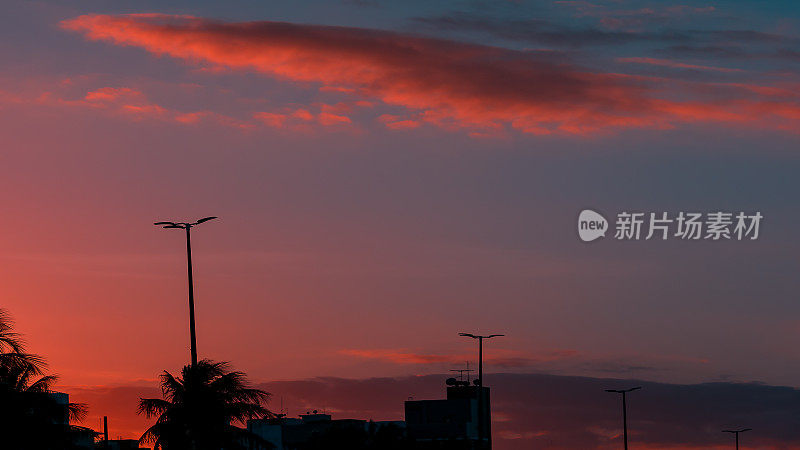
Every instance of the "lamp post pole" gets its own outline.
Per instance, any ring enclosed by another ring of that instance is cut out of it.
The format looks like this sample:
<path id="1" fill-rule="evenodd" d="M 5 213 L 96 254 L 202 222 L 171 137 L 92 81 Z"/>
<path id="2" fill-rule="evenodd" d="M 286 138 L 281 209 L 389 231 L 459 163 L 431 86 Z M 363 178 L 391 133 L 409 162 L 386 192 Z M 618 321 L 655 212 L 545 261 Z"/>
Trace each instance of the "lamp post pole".
<path id="1" fill-rule="evenodd" d="M 484 450 L 484 446 L 483 401 L 484 396 L 483 385 L 483 340 L 503 336 L 503 334 L 481 335 L 477 335 L 469 333 L 459 333 L 460 336 L 472 338 L 478 340 L 479 344 L 479 366 L 477 383 L 478 389 L 478 434 L 479 448 Z M 489 448 L 491 448 L 491 437 L 489 437 Z"/>
<path id="2" fill-rule="evenodd" d="M 623 420 L 623 435 L 624 449 L 627 450 L 628 448 L 628 443 L 627 420 L 627 413 L 626 394 L 633 391 L 641 389 L 641 387 L 635 387 L 629 389 L 623 390 L 619 390 L 607 389 L 606 392 L 617 393 L 622 394 Z"/>
<path id="3" fill-rule="evenodd" d="M 186 236 L 187 259 L 188 281 L 189 308 L 190 322 L 191 359 L 191 363 L 193 367 L 197 364 L 196 332 L 195 323 L 193 277 L 191 248 L 191 239 L 190 234 L 191 226 L 185 226 Z"/>
<path id="4" fill-rule="evenodd" d="M 193 222 L 156 222 L 155 225 L 170 229 L 184 229 L 186 237 L 187 266 L 188 278 L 189 323 L 190 332 L 191 364 L 194 368 L 197 364 L 197 353 L 196 340 L 195 317 L 194 295 L 193 282 L 192 258 L 191 249 L 191 236 L 190 231 L 192 227 L 216 218 L 217 217 L 207 217 Z"/>
<path id="5" fill-rule="evenodd" d="M 722 430 L 722 432 L 729 433 L 731 433 L 735 435 L 735 446 L 736 450 L 740 449 L 739 448 L 739 434 L 747 431 L 751 431 L 753 429 L 749 428 L 743 428 L 745 429 L 733 430 Z"/>

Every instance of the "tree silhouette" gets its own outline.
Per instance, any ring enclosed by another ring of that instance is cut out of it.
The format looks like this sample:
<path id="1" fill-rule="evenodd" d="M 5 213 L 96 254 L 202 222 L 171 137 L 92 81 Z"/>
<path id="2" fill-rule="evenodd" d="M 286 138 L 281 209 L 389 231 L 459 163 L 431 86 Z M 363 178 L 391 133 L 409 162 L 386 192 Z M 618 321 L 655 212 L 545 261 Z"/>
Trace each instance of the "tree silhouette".
<path id="1" fill-rule="evenodd" d="M 45 362 L 41 357 L 25 352 L 25 348 L 21 335 L 13 331 L 12 321 L 6 310 L 0 309 L 0 447 L 23 450 L 28 449 L 70 449 L 76 432 L 88 430 L 70 426 L 69 421 L 83 418 L 86 411 L 85 406 L 74 403 L 60 402 L 51 389 L 58 378 L 54 375 L 44 375 Z"/>
<path id="2" fill-rule="evenodd" d="M 160 376 L 163 399 L 140 399 L 138 414 L 145 414 L 147 418 L 158 417 L 155 423 L 139 438 L 142 444 L 153 444 L 155 450 L 204 450 L 263 449 L 273 447 L 270 443 L 234 424 L 244 424 L 247 419 L 273 417 L 263 405 L 271 396 L 267 392 L 249 387 L 244 372 L 230 371 L 228 363 L 201 360 L 195 366 L 187 365 L 182 370 L 181 377 L 177 378 L 165 370 Z"/>

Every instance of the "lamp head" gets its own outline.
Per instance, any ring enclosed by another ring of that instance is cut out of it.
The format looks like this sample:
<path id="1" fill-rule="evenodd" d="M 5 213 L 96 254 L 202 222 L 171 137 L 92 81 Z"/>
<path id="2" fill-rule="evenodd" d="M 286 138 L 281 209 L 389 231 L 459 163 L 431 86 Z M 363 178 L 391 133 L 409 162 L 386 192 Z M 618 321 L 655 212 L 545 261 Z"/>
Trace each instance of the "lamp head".
<path id="1" fill-rule="evenodd" d="M 194 225 L 206 222 L 217 218 L 216 216 L 209 216 L 211 217 L 206 217 L 198 220 L 192 225 Z"/>

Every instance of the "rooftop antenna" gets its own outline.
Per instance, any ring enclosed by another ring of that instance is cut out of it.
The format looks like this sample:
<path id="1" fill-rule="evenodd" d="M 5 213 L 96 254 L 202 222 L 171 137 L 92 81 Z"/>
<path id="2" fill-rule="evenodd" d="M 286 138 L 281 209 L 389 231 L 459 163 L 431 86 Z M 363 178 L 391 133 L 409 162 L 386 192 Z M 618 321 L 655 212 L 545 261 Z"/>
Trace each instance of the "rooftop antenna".
<path id="1" fill-rule="evenodd" d="M 455 372 L 459 373 L 458 381 L 463 382 L 465 381 L 465 373 L 466 375 L 466 379 L 468 383 L 470 378 L 469 373 L 474 371 L 470 369 L 469 368 L 469 361 L 467 361 L 466 364 L 466 369 L 450 369 L 450 372 Z"/>

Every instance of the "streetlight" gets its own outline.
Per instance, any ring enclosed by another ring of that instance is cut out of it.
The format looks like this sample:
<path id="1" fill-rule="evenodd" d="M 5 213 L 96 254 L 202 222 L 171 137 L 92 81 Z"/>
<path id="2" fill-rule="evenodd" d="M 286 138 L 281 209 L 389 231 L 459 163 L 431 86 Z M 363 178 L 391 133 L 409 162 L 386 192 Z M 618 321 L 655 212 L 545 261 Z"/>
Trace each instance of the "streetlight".
<path id="1" fill-rule="evenodd" d="M 160 222 L 155 222 L 154 225 L 158 226 L 162 226 L 167 229 L 184 229 L 186 233 L 187 262 L 188 272 L 189 302 L 190 329 L 191 349 L 191 363 L 194 368 L 197 364 L 197 356 L 194 306 L 193 287 L 192 264 L 191 250 L 190 231 L 192 227 L 217 218 L 214 216 L 200 219 L 195 222 L 170 222 L 166 221 Z"/>
<path id="2" fill-rule="evenodd" d="M 627 424 L 627 413 L 626 398 L 626 394 L 633 391 L 641 389 L 641 387 L 636 387 L 624 390 L 620 390 L 606 389 L 606 392 L 622 394 L 623 418 L 623 429 L 624 449 L 627 450 L 628 449 Z"/>
<path id="3" fill-rule="evenodd" d="M 459 336 L 477 339 L 479 343 L 479 373 L 477 381 L 478 391 L 478 438 L 480 447 L 483 448 L 484 441 L 483 440 L 483 400 L 484 394 L 482 380 L 483 382 L 483 373 L 482 369 L 483 359 L 483 340 L 503 336 L 504 334 L 481 335 L 477 335 L 469 333 L 459 333 Z M 491 438 L 489 438 L 489 442 L 491 442 Z"/>
<path id="4" fill-rule="evenodd" d="M 749 428 L 743 428 L 745 429 L 735 430 L 722 430 L 722 432 L 729 433 L 731 433 L 735 435 L 736 450 L 740 449 L 739 448 L 739 434 L 747 431 L 751 431 L 753 429 Z"/>

